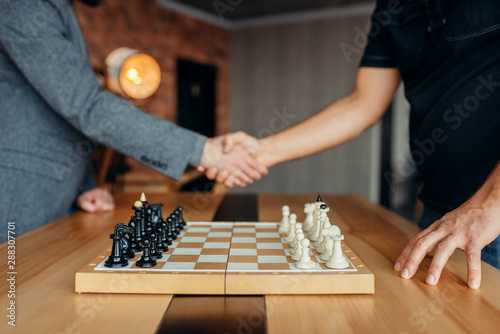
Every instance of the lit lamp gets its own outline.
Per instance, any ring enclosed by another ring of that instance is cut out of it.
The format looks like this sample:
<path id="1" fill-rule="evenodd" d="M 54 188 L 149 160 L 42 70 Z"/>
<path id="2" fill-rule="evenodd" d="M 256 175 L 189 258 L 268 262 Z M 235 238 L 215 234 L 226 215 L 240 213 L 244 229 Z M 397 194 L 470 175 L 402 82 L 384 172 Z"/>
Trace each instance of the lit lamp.
<path id="1" fill-rule="evenodd" d="M 141 103 L 138 100 L 143 100 L 152 96 L 157 90 L 160 84 L 161 78 L 161 71 L 159 66 L 155 59 L 148 55 L 131 48 L 122 47 L 112 51 L 105 59 L 105 73 L 106 85 L 109 90 L 114 93 L 124 97 L 134 99 L 131 103 L 137 106 Z M 114 153 L 111 148 L 105 147 L 98 172 L 97 179 L 98 184 L 102 187 L 106 184 L 106 177 L 112 161 Z"/>
<path id="2" fill-rule="evenodd" d="M 148 55 L 131 48 L 122 47 L 114 50 L 107 56 L 105 61 L 106 75 L 106 85 L 109 90 L 117 94 L 135 99 L 145 99 L 153 95 L 157 90 L 160 84 L 161 78 L 161 71 L 159 66 L 155 59 Z"/>

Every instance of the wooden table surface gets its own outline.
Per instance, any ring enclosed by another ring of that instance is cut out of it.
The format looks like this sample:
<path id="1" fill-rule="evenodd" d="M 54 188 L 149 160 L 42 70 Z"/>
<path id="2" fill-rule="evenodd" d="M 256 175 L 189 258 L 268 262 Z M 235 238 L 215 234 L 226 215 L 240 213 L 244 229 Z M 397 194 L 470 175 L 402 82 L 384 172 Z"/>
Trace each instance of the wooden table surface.
<path id="1" fill-rule="evenodd" d="M 111 243 L 109 236 L 115 224 L 128 221 L 132 213 L 131 204 L 138 198 L 137 194 L 117 196 L 117 207 L 113 212 L 94 214 L 79 212 L 54 222 L 16 239 L 16 327 L 7 325 L 8 290 L 7 277 L 7 242 L 0 245 L 1 262 L 0 304 L 3 311 L 1 333 L 150 333 L 162 332 L 177 333 L 328 333 L 333 332 L 350 333 L 497 333 L 500 328 L 500 271 L 483 263 L 483 281 L 480 290 L 472 290 L 466 287 L 466 261 L 462 251 L 456 251 L 449 261 L 438 286 L 428 286 L 423 282 L 431 259 L 427 257 L 413 280 L 403 280 L 391 267 L 410 237 L 418 232 L 418 228 L 402 218 L 358 196 L 342 195 L 324 195 L 323 200 L 333 207 L 330 216 L 332 222 L 340 227 L 347 242 L 375 275 L 375 295 L 325 295 L 303 296 L 284 295 L 262 296 L 195 296 L 78 294 L 74 292 L 74 274 Z M 224 197 L 197 193 L 176 194 L 148 196 L 148 201 L 165 203 L 164 212 L 169 212 L 179 205 L 184 205 L 186 220 L 211 221 Z M 315 195 L 258 194 L 256 198 L 258 219 L 262 221 L 279 221 L 281 217 L 281 206 L 287 204 L 301 217 L 304 203 L 314 201 Z"/>

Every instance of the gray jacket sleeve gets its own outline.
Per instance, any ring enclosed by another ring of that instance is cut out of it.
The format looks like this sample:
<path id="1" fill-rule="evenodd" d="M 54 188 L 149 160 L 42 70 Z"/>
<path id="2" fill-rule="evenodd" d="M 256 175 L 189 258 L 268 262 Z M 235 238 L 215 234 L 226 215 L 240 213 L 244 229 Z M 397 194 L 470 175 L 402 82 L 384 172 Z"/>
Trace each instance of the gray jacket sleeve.
<path id="1" fill-rule="evenodd" d="M 131 157 L 168 176 L 177 179 L 181 176 L 187 164 L 199 165 L 206 138 L 165 120 L 161 120 L 134 107 L 125 100 L 107 91 L 102 91 L 85 54 L 75 41 L 74 31 L 68 28 L 71 24 L 67 14 L 58 7 L 64 1 L 0 0 L 0 43 L 9 56 L 27 80 L 53 110 L 90 139 L 108 146 Z"/>

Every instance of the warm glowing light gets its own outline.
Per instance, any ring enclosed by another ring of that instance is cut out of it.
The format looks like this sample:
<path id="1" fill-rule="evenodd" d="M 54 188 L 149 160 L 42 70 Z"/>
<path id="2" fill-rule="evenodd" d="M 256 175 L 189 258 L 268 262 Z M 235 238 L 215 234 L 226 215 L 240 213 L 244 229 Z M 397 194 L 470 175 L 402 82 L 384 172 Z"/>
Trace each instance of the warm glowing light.
<path id="1" fill-rule="evenodd" d="M 161 79 L 161 71 L 157 62 L 150 56 L 144 53 L 140 53 L 136 50 L 127 48 L 119 48 L 110 53 L 106 59 L 107 73 L 106 81 L 108 89 L 118 94 L 136 99 L 144 99 L 153 95 L 159 87 Z"/>
<path id="2" fill-rule="evenodd" d="M 120 84 L 123 91 L 129 96 L 138 99 L 143 99 L 149 97 L 158 89 L 161 79 L 161 72 L 158 63 L 150 56 L 142 53 L 138 53 L 128 58 L 122 65 L 120 79 Z"/>
<path id="3" fill-rule="evenodd" d="M 127 70 L 126 75 L 129 79 L 133 81 L 134 79 L 138 77 L 138 73 L 136 69 L 135 68 L 131 68 Z"/>

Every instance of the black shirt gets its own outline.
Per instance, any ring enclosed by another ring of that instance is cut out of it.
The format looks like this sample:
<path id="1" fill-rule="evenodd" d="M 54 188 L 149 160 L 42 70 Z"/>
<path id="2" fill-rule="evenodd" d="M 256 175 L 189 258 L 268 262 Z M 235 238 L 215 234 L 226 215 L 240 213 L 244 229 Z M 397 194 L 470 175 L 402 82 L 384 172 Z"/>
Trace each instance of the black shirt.
<path id="1" fill-rule="evenodd" d="M 484 0 L 379 0 L 372 18 L 372 26 L 364 56 L 359 66 L 376 67 L 395 67 L 399 69 L 405 85 L 405 94 L 411 106 L 410 123 L 410 149 L 416 165 L 425 184 L 419 197 L 429 208 L 442 214 L 457 208 L 477 191 L 500 160 L 500 1 Z"/>

